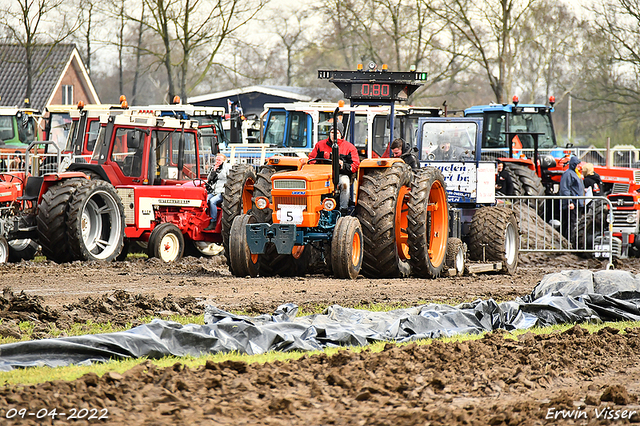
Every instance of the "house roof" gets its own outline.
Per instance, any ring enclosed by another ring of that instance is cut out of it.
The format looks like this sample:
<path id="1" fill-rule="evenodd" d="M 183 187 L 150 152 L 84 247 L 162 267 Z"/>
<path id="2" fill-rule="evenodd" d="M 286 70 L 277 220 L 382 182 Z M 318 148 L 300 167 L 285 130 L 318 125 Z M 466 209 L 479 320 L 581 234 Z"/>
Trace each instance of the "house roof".
<path id="1" fill-rule="evenodd" d="M 91 84 L 88 74 L 74 44 L 59 44 L 54 46 L 48 45 L 40 45 L 35 47 L 32 61 L 34 72 L 30 102 L 31 107 L 41 110 L 50 102 L 67 69 L 76 61 L 79 73 L 83 75 L 88 83 L 88 91 L 94 95 L 96 102 L 99 102 L 98 96 Z M 24 48 L 18 45 L 0 44 L 0 105 L 22 107 L 26 96 L 27 79 L 26 66 L 26 56 Z"/>
<path id="2" fill-rule="evenodd" d="M 188 98 L 188 103 L 196 103 L 216 99 L 220 99 L 233 98 L 241 94 L 254 93 L 263 93 L 269 95 L 287 98 L 298 101 L 312 101 L 311 97 L 300 93 L 301 88 L 286 86 L 264 86 L 256 85 L 225 91 L 212 93 L 191 97 Z"/>

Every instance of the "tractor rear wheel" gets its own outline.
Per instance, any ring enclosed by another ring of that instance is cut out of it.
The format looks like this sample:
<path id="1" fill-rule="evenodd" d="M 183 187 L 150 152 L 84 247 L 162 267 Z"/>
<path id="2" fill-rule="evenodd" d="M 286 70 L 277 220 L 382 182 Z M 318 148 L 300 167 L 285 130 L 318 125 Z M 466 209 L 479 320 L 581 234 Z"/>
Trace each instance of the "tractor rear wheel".
<path id="1" fill-rule="evenodd" d="M 258 275 L 260 265 L 259 262 L 261 255 L 255 255 L 250 252 L 247 242 L 246 225 L 252 223 L 256 222 L 254 216 L 247 214 L 243 214 L 234 218 L 231 228 L 231 234 L 233 237 L 229 242 L 229 252 L 226 257 L 229 260 L 232 274 L 237 277 L 244 277 L 248 276 L 255 277 Z"/>
<path id="2" fill-rule="evenodd" d="M 331 261 L 333 272 L 336 278 L 347 279 L 356 279 L 362 266 L 363 258 L 363 242 L 362 229 L 357 218 L 348 216 L 339 218 L 334 229 L 331 245 Z"/>
<path id="3" fill-rule="evenodd" d="M 90 182 L 86 179 L 70 179 L 58 183 L 50 187 L 44 195 L 38 208 L 38 214 L 36 219 L 39 241 L 42 248 L 42 254 L 51 260 L 57 263 L 63 263 L 75 260 L 69 246 L 68 231 L 67 223 L 69 203 L 79 186 Z"/>
<path id="4" fill-rule="evenodd" d="M 514 171 L 513 169 L 508 166 L 505 165 L 505 169 L 511 178 L 513 185 L 513 196 L 521 196 L 526 195 L 523 188 L 518 176 Z M 498 191 L 496 195 L 507 195 L 502 192 Z"/>
<path id="5" fill-rule="evenodd" d="M 466 245 L 458 238 L 449 238 L 447 243 L 446 264 L 447 268 L 455 270 L 457 276 L 461 275 L 464 273 L 466 253 Z"/>
<path id="6" fill-rule="evenodd" d="M 222 240 L 228 265 L 231 267 L 229 256 L 230 235 L 233 221 L 237 217 L 248 212 L 251 208 L 256 176 L 254 168 L 250 165 L 244 164 L 235 164 L 230 171 L 224 188 L 222 208 L 221 226 Z"/>
<path id="7" fill-rule="evenodd" d="M 0 237 L 0 264 L 3 264 L 8 262 L 9 254 L 9 246 L 6 239 L 4 237 Z"/>
<path id="8" fill-rule="evenodd" d="M 545 189 L 540 178 L 536 174 L 533 170 L 529 169 L 526 165 L 520 164 L 512 164 L 510 163 L 505 165 L 512 172 L 516 175 L 516 180 L 514 180 L 514 188 L 517 181 L 522 189 L 522 195 L 527 196 L 545 196 Z"/>
<path id="9" fill-rule="evenodd" d="M 448 222 L 448 206 L 443 174 L 435 167 L 427 167 L 417 172 L 412 182 L 411 195 L 408 205 L 409 209 L 408 218 L 408 235 L 410 262 L 413 275 L 424 278 L 434 278 L 439 276 L 444 266 L 446 256 L 449 227 Z"/>
<path id="10" fill-rule="evenodd" d="M 178 227 L 172 223 L 164 222 L 155 227 L 150 236 L 148 246 L 148 253 L 149 257 L 155 257 L 166 263 L 175 262 L 181 259 L 184 253 L 185 243 L 182 233 Z"/>
<path id="11" fill-rule="evenodd" d="M 358 190 L 358 197 L 356 213 L 361 225 L 364 241 L 364 256 L 362 266 L 362 274 L 369 278 L 409 276 L 410 268 L 408 261 L 409 253 L 407 238 L 407 200 L 410 190 L 409 186 L 412 175 L 410 166 L 403 162 L 395 162 L 391 167 L 375 168 L 367 171 Z"/>
<path id="12" fill-rule="evenodd" d="M 107 182 L 99 180 L 97 181 L 88 181 L 78 187 L 69 204 L 67 224 L 69 239 L 69 245 L 75 259 L 86 260 L 97 260 L 110 261 L 116 258 L 122 251 L 125 224 L 124 219 L 124 209 L 121 201 L 114 187 Z"/>
<path id="13" fill-rule="evenodd" d="M 478 209 L 472 219 L 470 228 L 469 255 L 472 260 L 489 261 L 502 261 L 502 271 L 508 274 L 514 274 L 517 268 L 519 249 L 519 238 L 517 222 L 514 213 L 508 208 L 492 206 Z"/>

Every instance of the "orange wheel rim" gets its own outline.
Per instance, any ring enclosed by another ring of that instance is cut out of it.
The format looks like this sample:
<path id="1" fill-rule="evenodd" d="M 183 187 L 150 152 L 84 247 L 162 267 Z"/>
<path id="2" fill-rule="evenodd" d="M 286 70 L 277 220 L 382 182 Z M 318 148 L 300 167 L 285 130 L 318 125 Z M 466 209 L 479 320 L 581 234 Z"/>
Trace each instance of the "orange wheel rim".
<path id="1" fill-rule="evenodd" d="M 407 227 L 408 227 L 408 196 L 410 189 L 406 185 L 400 188 L 397 201 L 395 216 L 395 232 L 396 248 L 400 259 L 405 260 L 410 258 L 409 251 Z"/>
<path id="2" fill-rule="evenodd" d="M 352 263 L 355 267 L 359 264 L 361 256 L 361 240 L 359 232 L 355 232 L 352 241 Z"/>
<path id="3" fill-rule="evenodd" d="M 448 233 L 448 213 L 446 193 L 440 181 L 435 181 L 431 188 L 429 195 L 429 201 L 427 210 L 431 213 L 431 223 L 430 232 L 428 236 L 428 253 L 432 265 L 438 265 L 442 263 L 446 253 L 446 249 Z"/>
<path id="4" fill-rule="evenodd" d="M 242 199 L 242 210 L 245 215 L 252 207 L 252 200 L 254 188 L 254 180 L 249 178 L 245 182 L 243 186 Z"/>
<path id="5" fill-rule="evenodd" d="M 298 246 L 294 246 L 292 250 L 292 256 L 296 259 L 300 259 L 300 258 L 304 252 L 305 246 L 300 245 Z"/>
<path id="6" fill-rule="evenodd" d="M 259 256 L 258 254 L 251 254 L 251 261 L 253 264 L 257 264 Z"/>

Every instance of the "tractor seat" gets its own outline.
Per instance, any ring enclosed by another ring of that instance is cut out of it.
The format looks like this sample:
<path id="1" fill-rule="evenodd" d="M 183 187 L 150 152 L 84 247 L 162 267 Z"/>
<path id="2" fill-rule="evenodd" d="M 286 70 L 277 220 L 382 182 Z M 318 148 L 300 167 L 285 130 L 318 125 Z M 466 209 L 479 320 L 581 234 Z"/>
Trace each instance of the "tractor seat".
<path id="1" fill-rule="evenodd" d="M 18 197 L 17 200 L 22 201 L 33 201 L 38 199 L 44 178 L 43 176 L 29 176 L 26 182 L 24 191 L 22 196 Z"/>

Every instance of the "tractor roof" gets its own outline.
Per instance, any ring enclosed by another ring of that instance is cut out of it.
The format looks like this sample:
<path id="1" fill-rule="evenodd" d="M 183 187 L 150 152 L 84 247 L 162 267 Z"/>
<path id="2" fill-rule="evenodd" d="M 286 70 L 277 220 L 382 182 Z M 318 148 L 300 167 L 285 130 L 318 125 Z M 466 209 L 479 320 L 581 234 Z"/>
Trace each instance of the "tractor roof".
<path id="1" fill-rule="evenodd" d="M 486 112 L 493 112 L 497 111 L 510 112 L 514 112 L 514 110 L 521 112 L 532 112 L 534 113 L 544 111 L 553 111 L 553 108 L 545 105 L 537 104 L 520 104 L 520 102 L 517 106 L 513 104 L 494 104 L 475 106 L 468 108 L 464 111 L 465 115 L 472 114 L 480 114 Z"/>
<path id="2" fill-rule="evenodd" d="M 155 112 L 152 111 L 146 112 L 131 110 L 125 110 L 122 114 L 113 116 L 114 124 L 119 125 L 125 125 L 139 127 L 156 127 L 180 129 L 184 128 L 187 129 L 196 129 L 199 123 L 195 120 L 186 120 L 165 116 L 157 116 Z M 102 124 L 107 123 L 110 115 L 105 113 L 100 116 L 100 120 Z"/>
<path id="3" fill-rule="evenodd" d="M 19 112 L 24 112 L 31 115 L 32 114 L 38 114 L 39 110 L 28 108 L 6 107 L 0 107 L 0 116 L 14 116 Z"/>

